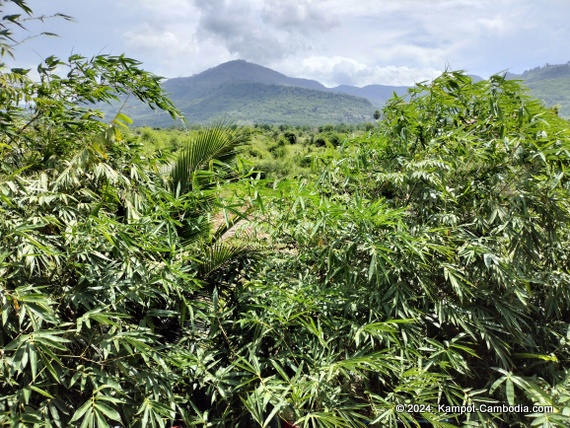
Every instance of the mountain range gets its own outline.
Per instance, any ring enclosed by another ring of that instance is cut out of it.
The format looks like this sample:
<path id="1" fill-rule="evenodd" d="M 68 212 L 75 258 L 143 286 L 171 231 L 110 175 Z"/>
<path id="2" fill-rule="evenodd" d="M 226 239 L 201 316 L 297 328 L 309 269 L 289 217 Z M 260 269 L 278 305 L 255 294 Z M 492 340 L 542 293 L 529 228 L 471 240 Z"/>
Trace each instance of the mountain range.
<path id="1" fill-rule="evenodd" d="M 189 124 L 210 122 L 218 120 L 234 123 L 252 124 L 256 123 L 275 124 L 316 125 L 342 123 L 355 123 L 371 121 L 375 110 L 380 108 L 393 94 L 404 95 L 409 87 L 401 86 L 369 85 L 362 88 L 345 85 L 329 88 L 314 80 L 290 77 L 268 68 L 241 60 L 235 60 L 222 64 L 190 77 L 173 78 L 165 81 L 163 87 L 177 107 L 182 111 Z M 562 65 L 548 65 L 516 74 L 509 73 L 507 77 L 522 80 L 529 87 L 532 95 L 543 100 L 547 106 L 559 105 L 561 116 L 570 117 L 570 62 Z M 133 118 L 137 126 L 169 127 L 177 125 L 166 115 L 135 104 L 127 104 L 126 113 Z"/>
<path id="2" fill-rule="evenodd" d="M 260 123 L 273 124 L 316 125 L 342 123 L 358 123 L 372 120 L 375 111 L 395 92 L 400 95 L 406 93 L 407 88 L 402 86 L 371 85 L 361 88 L 350 86 L 326 87 L 318 81 L 291 77 L 265 67 L 242 60 L 235 60 L 222 64 L 190 77 L 180 77 L 167 80 L 163 83 L 163 87 L 177 107 L 181 110 L 189 124 L 210 122 L 218 120 L 248 124 Z M 126 113 L 133 118 L 136 125 L 145 126 L 165 127 L 176 125 L 166 114 L 153 111 L 134 102 L 126 106 Z"/>

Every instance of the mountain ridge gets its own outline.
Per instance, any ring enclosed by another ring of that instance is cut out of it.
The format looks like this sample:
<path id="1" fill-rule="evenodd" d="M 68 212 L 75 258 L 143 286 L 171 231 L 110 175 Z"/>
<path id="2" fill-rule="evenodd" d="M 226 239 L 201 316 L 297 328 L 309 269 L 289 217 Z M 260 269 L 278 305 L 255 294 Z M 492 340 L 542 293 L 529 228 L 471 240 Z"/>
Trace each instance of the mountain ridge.
<path id="1" fill-rule="evenodd" d="M 560 116 L 566 118 L 570 118 L 570 60 L 565 64 L 548 64 L 527 70 L 520 74 L 509 73 L 508 77 L 523 81 L 530 91 L 531 95 L 541 100 L 548 107 L 556 108 Z"/>
<path id="2" fill-rule="evenodd" d="M 166 80 L 162 86 L 190 123 L 206 123 L 220 120 L 250 124 L 259 123 L 275 124 L 316 125 L 328 123 L 354 123 L 371 121 L 374 111 L 381 108 L 393 94 L 403 96 L 409 88 L 405 86 L 371 85 L 360 87 L 345 85 L 329 88 L 315 80 L 292 77 L 266 67 L 243 60 L 234 60 L 221 64 L 189 77 L 179 77 Z M 570 63 L 559 65 L 548 65 L 525 71 L 521 74 L 507 73 L 508 78 L 522 80 L 532 95 L 542 100 L 548 106 L 559 105 L 561 116 L 570 117 Z M 133 111 L 132 117 L 139 126 L 173 126 L 174 122 L 165 115 L 132 105 L 128 106 Z M 469 76 L 477 81 L 482 79 L 477 76 Z"/>
<path id="3" fill-rule="evenodd" d="M 371 120 L 377 107 L 365 97 L 331 90 L 315 80 L 289 77 L 271 69 L 242 60 L 233 60 L 219 65 L 189 77 L 180 77 L 167 80 L 161 85 L 189 123 L 207 123 L 221 120 L 249 124 L 257 123 L 303 125 L 319 125 L 325 123 L 358 123 Z M 138 126 L 173 126 L 174 122 L 164 113 L 153 111 L 135 104 L 128 104 L 127 112 Z"/>

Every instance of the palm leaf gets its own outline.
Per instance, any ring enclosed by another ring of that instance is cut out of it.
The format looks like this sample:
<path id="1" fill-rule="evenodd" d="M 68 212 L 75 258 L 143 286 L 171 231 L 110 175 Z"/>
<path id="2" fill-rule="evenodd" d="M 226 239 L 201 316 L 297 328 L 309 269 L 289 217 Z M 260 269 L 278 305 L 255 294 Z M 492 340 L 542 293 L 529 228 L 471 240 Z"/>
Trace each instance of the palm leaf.
<path id="1" fill-rule="evenodd" d="M 191 141 L 182 153 L 176 160 L 170 174 L 174 192 L 177 196 L 193 190 L 197 190 L 206 186 L 213 181 L 215 177 L 225 176 L 229 170 L 229 166 L 235 158 L 238 148 L 246 142 L 248 137 L 242 128 L 233 129 L 226 126 L 217 125 L 208 129 Z"/>
<path id="2" fill-rule="evenodd" d="M 236 224 L 242 220 L 246 220 L 249 214 L 254 210 L 254 206 L 250 206 L 242 212 L 236 210 L 232 210 L 227 207 L 225 208 L 232 211 L 235 214 L 231 217 L 227 218 L 225 222 L 221 223 L 213 234 L 211 238 L 211 243 L 214 244 L 223 238 L 229 230 L 233 228 Z"/>
<path id="3" fill-rule="evenodd" d="M 219 241 L 208 247 L 200 268 L 200 276 L 206 279 L 213 275 L 217 271 L 228 265 L 230 263 L 235 260 L 247 250 L 246 246 L 227 242 Z"/>

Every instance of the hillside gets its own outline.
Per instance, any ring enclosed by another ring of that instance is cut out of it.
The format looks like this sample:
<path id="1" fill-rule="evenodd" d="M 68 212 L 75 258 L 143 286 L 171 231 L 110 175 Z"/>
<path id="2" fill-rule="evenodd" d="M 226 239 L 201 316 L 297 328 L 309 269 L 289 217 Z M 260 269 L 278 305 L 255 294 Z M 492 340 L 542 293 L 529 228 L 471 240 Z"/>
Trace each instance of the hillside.
<path id="1" fill-rule="evenodd" d="M 230 122 L 307 125 L 320 125 L 326 123 L 358 123 L 371 120 L 374 112 L 378 105 L 367 98 L 367 93 L 372 93 L 372 99 L 384 100 L 393 94 L 391 87 L 382 92 L 381 87 L 366 90 L 362 88 L 344 89 L 340 88 L 330 89 L 318 82 L 313 80 L 289 77 L 268 68 L 240 60 L 225 63 L 193 76 L 170 79 L 164 82 L 163 86 L 175 104 L 183 113 L 189 123 L 206 123 L 222 119 Z M 165 113 L 158 113 L 135 103 L 131 103 L 126 106 L 126 111 L 134 120 L 137 125 L 165 127 L 175 124 Z"/>
<path id="2" fill-rule="evenodd" d="M 189 123 L 206 123 L 219 120 L 249 124 L 259 123 L 272 124 L 311 125 L 315 126 L 327 123 L 357 123 L 370 120 L 375 108 L 368 100 L 344 94 L 338 94 L 292 86 L 273 85 L 251 82 L 227 82 L 209 90 L 207 94 L 201 97 L 183 96 L 172 94 L 173 101 L 183 113 Z M 169 116 L 163 113 L 153 112 L 148 108 L 141 111 L 129 112 L 137 124 L 165 127 L 173 124 Z"/>
<path id="3" fill-rule="evenodd" d="M 570 62 L 565 64 L 553 65 L 548 64 L 542 67 L 538 67 L 525 71 L 521 74 L 509 74 L 509 78 L 520 79 L 529 88 L 533 96 L 542 100 L 547 107 L 558 105 L 560 107 L 559 114 L 561 117 L 570 118 Z"/>
<path id="4" fill-rule="evenodd" d="M 345 85 L 329 88 L 314 80 L 293 78 L 268 68 L 241 60 L 236 60 L 222 64 L 190 77 L 173 78 L 164 82 L 163 86 L 175 104 L 183 113 L 189 123 L 208 123 L 222 118 L 229 122 L 304 125 L 313 125 L 345 123 L 357 123 L 371 120 L 374 110 L 380 109 L 393 94 L 404 95 L 408 88 L 403 86 L 369 85 L 361 88 Z M 529 88 L 533 96 L 543 100 L 546 106 L 559 105 L 561 117 L 570 117 L 570 63 L 561 65 L 548 65 L 532 69 L 520 74 L 509 73 L 508 78 L 522 80 Z M 139 126 L 169 127 L 175 124 L 166 114 L 154 112 L 147 107 L 132 103 L 127 105 L 126 111 Z M 113 109 L 106 108 L 111 114 L 119 108 L 115 105 Z M 482 78 L 471 76 L 476 82 Z"/>

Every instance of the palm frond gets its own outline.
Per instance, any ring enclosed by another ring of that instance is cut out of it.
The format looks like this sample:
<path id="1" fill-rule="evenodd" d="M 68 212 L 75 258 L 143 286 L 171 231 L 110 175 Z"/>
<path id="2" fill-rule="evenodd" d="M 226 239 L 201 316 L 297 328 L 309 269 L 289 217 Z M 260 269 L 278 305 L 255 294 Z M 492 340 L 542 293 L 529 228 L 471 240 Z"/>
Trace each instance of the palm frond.
<path id="1" fill-rule="evenodd" d="M 247 250 L 247 247 L 244 245 L 219 241 L 207 248 L 206 253 L 200 268 L 200 277 L 207 279 L 214 273 L 234 261 Z"/>
<path id="2" fill-rule="evenodd" d="M 238 148 L 246 142 L 248 137 L 242 128 L 233 128 L 217 125 L 206 130 L 191 141 L 182 153 L 176 160 L 170 174 L 172 181 L 172 190 L 177 196 L 189 191 L 199 189 L 211 182 L 220 175 L 225 176 L 231 163 L 238 152 Z"/>

